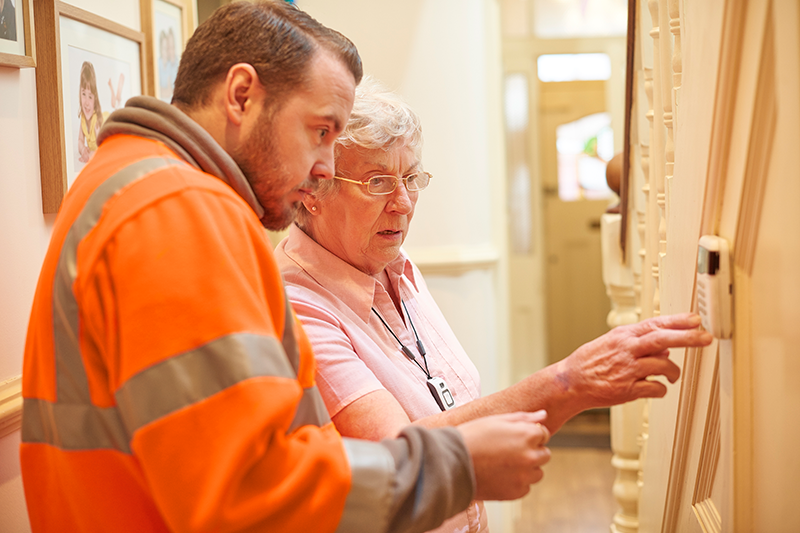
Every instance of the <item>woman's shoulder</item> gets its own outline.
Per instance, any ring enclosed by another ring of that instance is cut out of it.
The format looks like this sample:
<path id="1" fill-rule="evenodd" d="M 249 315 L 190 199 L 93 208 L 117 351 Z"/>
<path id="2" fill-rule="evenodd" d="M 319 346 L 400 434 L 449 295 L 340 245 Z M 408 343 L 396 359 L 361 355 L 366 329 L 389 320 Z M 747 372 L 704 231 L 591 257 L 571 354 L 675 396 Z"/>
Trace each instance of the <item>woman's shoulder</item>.
<path id="1" fill-rule="evenodd" d="M 286 239 L 283 239 L 274 250 L 275 259 L 282 276 L 288 297 L 293 304 L 304 304 L 313 303 L 317 305 L 323 305 L 327 302 L 335 302 L 335 297 L 318 282 L 314 278 L 312 274 L 304 269 L 301 265 L 286 252 L 285 245 Z"/>

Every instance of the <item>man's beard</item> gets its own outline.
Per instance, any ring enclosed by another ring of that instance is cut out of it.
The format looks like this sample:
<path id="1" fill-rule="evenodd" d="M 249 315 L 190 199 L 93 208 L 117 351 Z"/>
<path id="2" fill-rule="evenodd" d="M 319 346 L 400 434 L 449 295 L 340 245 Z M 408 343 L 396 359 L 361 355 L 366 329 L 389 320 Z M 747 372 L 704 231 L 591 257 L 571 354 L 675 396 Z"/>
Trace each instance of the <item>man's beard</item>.
<path id="1" fill-rule="evenodd" d="M 258 129 L 246 140 L 241 148 L 231 155 L 250 184 L 258 200 L 265 212 L 261 220 L 263 226 L 269 230 L 278 231 L 285 229 L 292 223 L 300 206 L 299 202 L 291 205 L 286 205 L 283 198 L 279 193 L 292 178 L 281 162 L 273 141 L 272 130 L 269 119 L 265 116 Z"/>

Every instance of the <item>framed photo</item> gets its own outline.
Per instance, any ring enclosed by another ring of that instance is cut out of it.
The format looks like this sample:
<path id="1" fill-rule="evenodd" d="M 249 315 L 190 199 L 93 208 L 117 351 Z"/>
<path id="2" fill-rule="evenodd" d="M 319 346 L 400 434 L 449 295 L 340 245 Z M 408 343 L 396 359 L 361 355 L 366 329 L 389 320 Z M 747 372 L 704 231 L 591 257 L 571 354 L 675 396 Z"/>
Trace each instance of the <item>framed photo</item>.
<path id="1" fill-rule="evenodd" d="M 150 80 L 149 92 L 167 103 L 171 102 L 174 83 L 177 73 L 179 61 L 186 42 L 194 29 L 194 21 L 193 2 L 189 0 L 140 0 L 142 25 L 149 48 L 146 60 L 149 71 L 154 73 Z"/>
<path id="2" fill-rule="evenodd" d="M 111 112 L 122 107 L 130 97 L 144 94 L 147 83 L 147 71 L 144 67 L 144 34 L 68 4 L 54 0 L 36 0 L 34 6 L 37 28 L 36 44 L 38 53 L 37 88 L 43 209 L 45 213 L 56 213 L 63 198 L 76 177 L 97 149 L 97 133 Z"/>
<path id="3" fill-rule="evenodd" d="M 33 35 L 33 17 L 31 4 L 34 0 L 0 0 L 0 66 L 19 68 L 36 67 L 35 56 L 35 49 Z"/>

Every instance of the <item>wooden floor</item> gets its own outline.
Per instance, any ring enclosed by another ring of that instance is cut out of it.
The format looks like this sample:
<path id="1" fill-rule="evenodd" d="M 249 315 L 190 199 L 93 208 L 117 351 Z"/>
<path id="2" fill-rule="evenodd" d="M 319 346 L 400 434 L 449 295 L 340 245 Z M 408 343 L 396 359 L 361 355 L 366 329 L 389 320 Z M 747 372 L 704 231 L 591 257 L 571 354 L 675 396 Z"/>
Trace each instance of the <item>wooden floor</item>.
<path id="1" fill-rule="evenodd" d="M 612 454 L 608 439 L 609 431 L 607 410 L 588 413 L 570 421 L 552 440 L 550 446 L 552 454 L 550 462 L 544 467 L 545 477 L 541 482 L 533 486 L 530 493 L 522 500 L 522 513 L 514 533 L 607 533 L 617 506 L 611 491 L 616 472 L 611 465 Z"/>

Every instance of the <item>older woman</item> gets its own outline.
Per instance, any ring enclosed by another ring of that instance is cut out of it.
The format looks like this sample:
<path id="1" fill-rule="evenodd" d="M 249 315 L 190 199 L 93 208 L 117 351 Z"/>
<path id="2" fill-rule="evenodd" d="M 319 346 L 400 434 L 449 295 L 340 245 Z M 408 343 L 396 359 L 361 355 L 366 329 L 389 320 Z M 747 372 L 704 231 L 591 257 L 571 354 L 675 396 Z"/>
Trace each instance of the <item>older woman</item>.
<path id="1" fill-rule="evenodd" d="M 709 334 L 696 330 L 700 318 L 691 314 L 659 318 L 615 330 L 587 344 L 562 361 L 532 375 L 511 388 L 480 398 L 478 374 L 430 295 L 421 274 L 401 248 L 409 229 L 417 200 L 433 178 L 421 166 L 421 128 L 417 117 L 402 101 L 367 78 L 358 89 L 352 115 L 336 149 L 336 178 L 320 182 L 314 193 L 306 195 L 296 223 L 275 251 L 286 283 L 288 295 L 312 343 L 318 362 L 318 386 L 335 425 L 343 435 L 377 440 L 395 435 L 411 422 L 431 427 L 450 425 L 494 413 L 546 410 L 540 416 L 550 431 L 556 431 L 567 419 L 588 408 L 613 405 L 641 397 L 663 397 L 666 385 L 645 379 L 652 375 L 664 375 L 672 383 L 679 377 L 679 368 L 668 359 L 668 347 L 705 345 L 712 341 Z M 444 524 L 438 531 L 480 531 L 485 527 L 485 515 L 479 503 Z"/>

